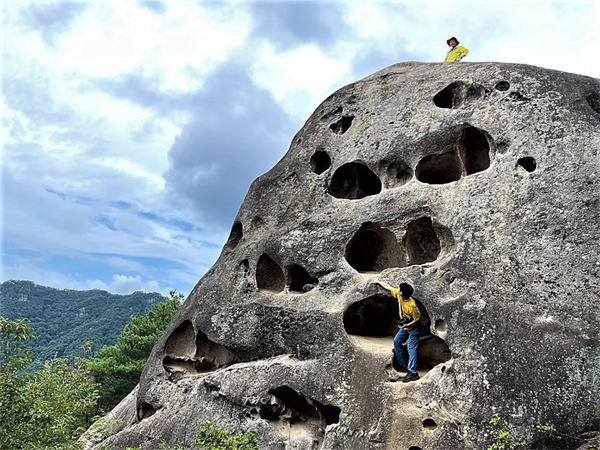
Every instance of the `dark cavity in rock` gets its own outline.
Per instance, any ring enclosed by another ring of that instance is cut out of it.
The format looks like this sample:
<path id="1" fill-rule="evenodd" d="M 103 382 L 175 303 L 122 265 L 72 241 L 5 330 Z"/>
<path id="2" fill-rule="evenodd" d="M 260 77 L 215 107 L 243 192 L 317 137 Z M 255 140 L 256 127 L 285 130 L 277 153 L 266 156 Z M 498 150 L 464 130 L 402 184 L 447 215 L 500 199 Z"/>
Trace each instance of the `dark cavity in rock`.
<path id="1" fill-rule="evenodd" d="M 381 192 L 382 186 L 381 182 L 375 173 L 364 164 L 356 162 L 352 162 L 343 165 L 336 170 L 333 176 L 328 190 L 329 194 L 337 198 L 350 199 L 361 199 L 367 196 L 375 195 Z"/>
<path id="2" fill-rule="evenodd" d="M 403 240 L 403 246 L 407 255 L 407 265 L 423 264 L 429 262 L 435 261 L 441 252 L 441 243 L 437 233 L 433 226 L 432 219 L 428 217 L 423 217 L 410 223 Z"/>
<path id="3" fill-rule="evenodd" d="M 474 127 L 470 127 L 464 130 L 459 143 L 460 155 L 465 168 L 466 175 L 468 175 L 486 170 L 490 165 L 490 145 L 486 137 L 481 131 Z"/>
<path id="4" fill-rule="evenodd" d="M 150 417 L 156 413 L 156 409 L 151 405 L 149 403 L 143 402 L 140 408 L 139 407 L 138 416 L 141 421 Z"/>
<path id="5" fill-rule="evenodd" d="M 499 82 L 495 85 L 495 89 L 499 91 L 508 91 L 510 87 L 510 83 L 507 81 L 504 80 Z"/>
<path id="6" fill-rule="evenodd" d="M 457 151 L 445 153 L 438 155 L 429 155 L 420 160 L 415 171 L 416 178 L 423 183 L 432 184 L 445 184 L 457 181 L 461 178 L 462 172 L 462 166 Z"/>
<path id="7" fill-rule="evenodd" d="M 335 122 L 330 125 L 330 129 L 335 133 L 341 135 L 347 132 L 351 126 L 354 118 L 354 116 L 342 116 L 339 120 Z"/>
<path id="8" fill-rule="evenodd" d="M 460 81 L 451 83 L 433 97 L 433 102 L 437 107 L 451 109 L 457 108 L 463 104 L 466 103 L 483 98 L 485 95 L 485 89 L 483 86 L 476 84 L 471 84 Z"/>
<path id="9" fill-rule="evenodd" d="M 360 272 L 379 272 L 387 268 L 405 266 L 404 254 L 393 232 L 374 223 L 368 222 L 362 225 L 349 242 L 346 248 L 345 254 L 345 258 L 350 265 L 356 270 Z"/>
<path id="10" fill-rule="evenodd" d="M 234 249 L 239 243 L 243 236 L 243 227 L 241 222 L 237 221 L 233 224 L 230 234 L 226 243 L 225 247 L 229 249 Z"/>
<path id="11" fill-rule="evenodd" d="M 437 424 L 433 419 L 429 418 L 423 421 L 423 426 L 424 428 L 430 430 L 434 430 L 436 427 L 437 429 Z"/>
<path id="12" fill-rule="evenodd" d="M 288 278 L 290 280 L 289 285 L 289 290 L 297 292 L 307 292 L 313 289 L 318 283 L 318 279 L 311 276 L 306 269 L 301 266 L 297 264 L 293 264 L 287 268 Z"/>
<path id="13" fill-rule="evenodd" d="M 338 423 L 341 410 L 335 406 L 323 404 L 313 399 L 307 398 L 291 388 L 287 386 L 281 386 L 268 392 L 274 397 L 274 401 L 260 407 L 260 414 L 261 418 L 271 421 L 282 420 L 286 420 L 292 425 L 301 422 L 321 422 L 323 430 L 326 425 Z"/>
<path id="14" fill-rule="evenodd" d="M 256 270 L 256 281 L 258 289 L 261 290 L 276 292 L 282 292 L 285 286 L 285 278 L 284 273 L 280 266 L 267 254 L 263 253 L 258 260 Z"/>
<path id="15" fill-rule="evenodd" d="M 331 167 L 331 161 L 330 157 L 326 151 L 322 150 L 318 150 L 311 156 L 310 163 L 312 171 L 317 174 L 321 174 Z"/>
<path id="16" fill-rule="evenodd" d="M 528 172 L 532 172 L 536 170 L 537 165 L 535 159 L 532 157 L 524 157 L 517 160 L 517 164 L 523 168 Z"/>

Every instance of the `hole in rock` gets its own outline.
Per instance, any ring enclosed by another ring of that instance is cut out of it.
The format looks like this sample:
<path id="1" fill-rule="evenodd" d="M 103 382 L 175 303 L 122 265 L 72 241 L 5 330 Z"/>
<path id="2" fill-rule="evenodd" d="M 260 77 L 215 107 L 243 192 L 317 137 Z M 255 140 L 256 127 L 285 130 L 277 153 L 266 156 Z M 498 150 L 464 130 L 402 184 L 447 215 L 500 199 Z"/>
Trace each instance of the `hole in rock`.
<path id="1" fill-rule="evenodd" d="M 285 277 L 282 269 L 268 254 L 262 254 L 258 261 L 256 271 L 256 277 L 257 287 L 261 290 L 279 292 L 283 291 L 285 284 Z"/>
<path id="2" fill-rule="evenodd" d="M 343 117 L 339 120 L 335 122 L 330 125 L 330 129 L 335 133 L 340 135 L 345 133 L 351 126 L 354 118 L 353 116 L 341 116 Z"/>
<path id="3" fill-rule="evenodd" d="M 175 330 L 169 337 L 165 346 L 165 356 L 163 360 L 163 366 L 167 372 L 171 373 L 171 379 L 174 380 L 184 377 L 211 372 L 240 361 L 237 356 L 222 345 L 212 342 L 201 330 L 195 338 L 193 327 L 189 321 L 186 321 Z M 193 344 L 189 341 L 192 340 Z"/>
<path id="4" fill-rule="evenodd" d="M 331 167 L 331 159 L 327 152 L 323 150 L 318 150 L 311 156 L 310 163 L 312 171 L 317 174 L 321 174 Z"/>
<path id="5" fill-rule="evenodd" d="M 354 343 L 368 351 L 389 355 L 391 364 L 391 351 L 393 347 L 393 339 L 398 330 L 399 314 L 398 301 L 388 294 L 377 294 L 352 304 L 344 312 L 343 318 L 344 328 L 347 334 L 351 336 Z M 451 353 L 449 347 L 443 339 L 431 334 L 429 313 L 421 301 L 414 299 L 421 313 L 422 319 L 422 331 L 417 352 L 417 366 L 419 370 L 427 371 L 438 365 L 451 359 Z M 405 345 L 405 358 L 408 358 Z"/>
<path id="6" fill-rule="evenodd" d="M 412 446 L 407 449 L 409 450 L 422 450 L 422 448 L 417 446 Z"/>
<path id="7" fill-rule="evenodd" d="M 290 281 L 289 290 L 297 292 L 307 292 L 313 289 L 318 283 L 318 279 L 311 276 L 301 265 L 293 264 L 287 268 L 288 277 Z"/>
<path id="8" fill-rule="evenodd" d="M 166 342 L 164 352 L 166 355 L 178 358 L 190 358 L 194 356 L 196 351 L 196 341 L 195 332 L 192 323 L 189 321 L 185 321 L 175 329 L 168 338 Z"/>
<path id="9" fill-rule="evenodd" d="M 382 175 L 383 183 L 386 188 L 393 188 L 404 184 L 410 181 L 413 175 L 411 168 L 405 162 L 393 162 L 384 160 L 379 163 L 379 171 Z"/>
<path id="10" fill-rule="evenodd" d="M 240 273 L 241 273 L 243 277 L 248 277 L 248 276 L 250 272 L 249 261 L 246 259 L 245 259 L 240 262 L 239 267 Z"/>
<path id="11" fill-rule="evenodd" d="M 598 114 L 600 114 L 600 94 L 598 93 L 591 93 L 586 96 L 586 100 L 589 106 Z"/>
<path id="12" fill-rule="evenodd" d="M 536 170 L 536 162 L 534 158 L 532 157 L 525 157 L 518 159 L 517 164 L 524 168 L 527 172 L 532 172 Z"/>
<path id="13" fill-rule="evenodd" d="M 446 322 L 442 319 L 438 319 L 437 321 L 436 319 L 435 325 L 434 325 L 437 332 L 439 332 L 443 333 L 447 331 L 447 327 Z"/>
<path id="14" fill-rule="evenodd" d="M 433 102 L 437 107 L 451 109 L 459 107 L 463 103 L 483 98 L 485 95 L 485 89 L 483 86 L 476 84 L 468 84 L 464 82 L 458 81 L 450 84 L 433 97 Z"/>
<path id="15" fill-rule="evenodd" d="M 423 420 L 423 426 L 425 429 L 432 430 L 436 428 L 437 426 L 436 422 L 432 419 L 430 418 Z"/>
<path id="16" fill-rule="evenodd" d="M 381 192 L 382 186 L 381 182 L 375 173 L 370 170 L 365 164 L 354 162 L 343 165 L 337 169 L 332 177 L 328 192 L 333 196 L 337 198 L 350 199 L 360 199 L 371 195 L 375 195 Z"/>
<path id="17" fill-rule="evenodd" d="M 362 225 L 349 242 L 346 248 L 345 257 L 348 263 L 356 270 L 360 272 L 380 272 L 387 268 L 405 266 L 404 253 L 399 245 L 395 235 L 389 230 L 381 227 L 377 224 L 369 222 Z"/>
<path id="18" fill-rule="evenodd" d="M 323 404 L 313 399 L 305 397 L 294 390 L 287 386 L 282 386 L 271 390 L 268 393 L 274 396 L 274 401 L 260 407 L 260 414 L 261 418 L 272 421 L 277 420 L 286 420 L 293 424 L 301 422 L 322 422 L 322 429 L 327 425 L 338 423 L 341 410 L 335 406 Z"/>
<path id="19" fill-rule="evenodd" d="M 332 118 L 338 116 L 342 114 L 343 108 L 340 106 L 335 109 L 323 114 L 320 119 L 322 121 L 328 121 Z M 323 110 L 322 113 L 324 112 Z"/>
<path id="20" fill-rule="evenodd" d="M 504 80 L 499 82 L 495 85 L 495 89 L 501 91 L 508 91 L 510 87 L 510 83 Z"/>
<path id="21" fill-rule="evenodd" d="M 423 264 L 429 262 L 435 261 L 441 252 L 441 244 L 437 232 L 433 226 L 432 219 L 428 217 L 423 217 L 410 223 L 403 240 L 403 246 L 406 252 L 407 258 L 407 265 Z"/>
<path id="22" fill-rule="evenodd" d="M 467 176 L 468 175 L 482 171 L 490 167 L 490 145 L 486 137 L 481 131 L 474 127 L 468 127 L 463 133 L 459 143 L 460 155 L 464 165 Z"/>
<path id="23" fill-rule="evenodd" d="M 139 415 L 137 416 L 139 416 L 141 420 L 146 419 L 150 417 L 156 413 L 156 409 L 152 407 L 149 403 L 143 402 L 140 408 Z"/>
<path id="24" fill-rule="evenodd" d="M 243 236 L 243 227 L 241 222 L 235 221 L 233 225 L 229 236 L 225 246 L 233 250 L 239 243 Z"/>
<path id="25" fill-rule="evenodd" d="M 416 178 L 423 183 L 434 184 L 445 184 L 459 180 L 462 175 L 462 166 L 459 158 L 457 152 L 449 152 L 437 155 L 430 155 L 421 159 L 417 165 L 415 172 Z"/>

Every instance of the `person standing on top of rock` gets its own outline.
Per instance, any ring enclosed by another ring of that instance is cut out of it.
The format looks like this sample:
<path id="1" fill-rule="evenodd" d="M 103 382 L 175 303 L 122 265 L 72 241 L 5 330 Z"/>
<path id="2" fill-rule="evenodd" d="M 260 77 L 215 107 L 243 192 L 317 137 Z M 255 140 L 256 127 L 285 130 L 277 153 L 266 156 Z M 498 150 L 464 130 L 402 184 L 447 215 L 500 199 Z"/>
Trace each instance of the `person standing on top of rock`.
<path id="1" fill-rule="evenodd" d="M 417 352 L 421 330 L 421 314 L 415 301 L 411 296 L 414 291 L 413 287 L 407 283 L 401 283 L 399 288 L 394 288 L 379 279 L 376 279 L 371 282 L 377 284 L 390 292 L 392 296 L 398 300 L 400 320 L 399 330 L 394 338 L 394 351 L 399 366 L 400 372 L 407 372 L 407 375 L 401 381 L 408 382 L 420 379 L 417 370 Z M 408 366 L 406 363 L 402 345 L 407 341 L 408 356 Z M 393 377 L 395 382 L 399 377 Z"/>
<path id="2" fill-rule="evenodd" d="M 459 42 L 456 37 L 452 37 L 447 40 L 447 44 L 452 48 L 448 52 L 444 62 L 459 62 L 469 53 L 468 49 L 464 47 L 459 45 Z"/>

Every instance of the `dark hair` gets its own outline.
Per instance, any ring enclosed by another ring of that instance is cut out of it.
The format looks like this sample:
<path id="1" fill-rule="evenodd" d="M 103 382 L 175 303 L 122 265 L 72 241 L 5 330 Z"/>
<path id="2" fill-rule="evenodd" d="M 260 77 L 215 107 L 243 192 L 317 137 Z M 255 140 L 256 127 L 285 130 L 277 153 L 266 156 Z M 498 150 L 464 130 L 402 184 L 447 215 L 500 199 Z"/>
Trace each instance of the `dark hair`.
<path id="1" fill-rule="evenodd" d="M 399 287 L 400 292 L 401 292 L 403 297 L 406 298 L 410 298 L 414 291 L 413 287 L 410 284 L 406 283 L 401 283 Z"/>

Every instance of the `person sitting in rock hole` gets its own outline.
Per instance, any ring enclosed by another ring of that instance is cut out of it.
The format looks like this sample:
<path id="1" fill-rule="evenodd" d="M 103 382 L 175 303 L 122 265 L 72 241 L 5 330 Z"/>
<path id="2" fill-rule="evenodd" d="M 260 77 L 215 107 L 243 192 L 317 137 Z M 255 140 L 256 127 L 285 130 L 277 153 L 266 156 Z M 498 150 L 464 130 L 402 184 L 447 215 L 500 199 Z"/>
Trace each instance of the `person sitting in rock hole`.
<path id="1" fill-rule="evenodd" d="M 393 288 L 388 284 L 378 279 L 374 279 L 371 284 L 377 284 L 390 292 L 392 296 L 398 300 L 400 321 L 399 330 L 395 336 L 393 341 L 395 357 L 397 361 L 396 367 L 392 369 L 393 373 L 390 377 L 390 381 L 397 381 L 402 376 L 396 372 L 408 372 L 402 379 L 403 382 L 411 382 L 419 379 L 419 375 L 417 371 L 417 351 L 419 343 L 419 337 L 421 333 L 421 314 L 415 300 L 411 297 L 414 291 L 413 287 L 407 283 L 401 283 L 398 288 Z M 408 366 L 405 359 L 403 347 L 404 342 L 407 342 L 408 358 Z"/>
<path id="2" fill-rule="evenodd" d="M 444 62 L 459 62 L 469 53 L 468 49 L 464 47 L 459 45 L 459 41 L 455 37 L 451 37 L 451 38 L 447 40 L 447 44 L 452 48 L 448 52 Z"/>

